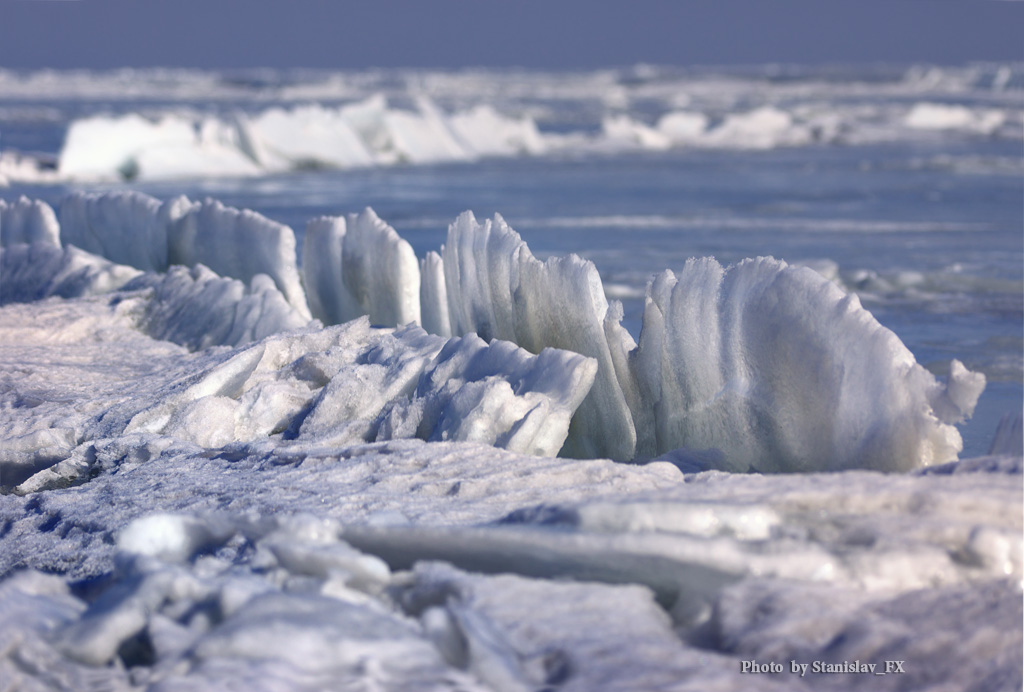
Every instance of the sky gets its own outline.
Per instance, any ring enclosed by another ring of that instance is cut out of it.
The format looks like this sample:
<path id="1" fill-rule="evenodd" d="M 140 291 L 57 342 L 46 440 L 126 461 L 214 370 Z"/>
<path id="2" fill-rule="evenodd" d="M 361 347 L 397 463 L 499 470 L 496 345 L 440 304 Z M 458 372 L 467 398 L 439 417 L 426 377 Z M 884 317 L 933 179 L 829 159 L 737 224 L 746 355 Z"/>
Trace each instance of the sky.
<path id="1" fill-rule="evenodd" d="M 1024 61 L 1024 2 L 1007 0 L 315 0 L 0 0 L 0 68 L 221 67 L 305 67 L 347 69 L 374 67 L 514 67 L 568 69 L 642 64 L 725 65 L 772 63 L 855 63 L 874 62 L 960 64 L 971 61 Z"/>

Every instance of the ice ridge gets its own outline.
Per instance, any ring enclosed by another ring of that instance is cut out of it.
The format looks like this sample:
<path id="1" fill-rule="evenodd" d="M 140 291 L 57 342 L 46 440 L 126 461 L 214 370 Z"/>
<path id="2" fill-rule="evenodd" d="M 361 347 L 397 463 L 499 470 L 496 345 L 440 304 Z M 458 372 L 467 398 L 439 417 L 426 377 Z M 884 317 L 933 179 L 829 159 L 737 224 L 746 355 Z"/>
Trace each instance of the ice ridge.
<path id="1" fill-rule="evenodd" d="M 138 193 L 78 194 L 61 204 L 60 238 L 68 247 L 12 246 L 3 257 L 6 270 L 5 300 L 30 300 L 49 295 L 73 295 L 118 288 L 136 276 L 129 267 L 92 262 L 72 244 L 83 244 L 105 256 L 153 272 L 178 264 L 193 268 L 137 279 L 130 287 L 156 291 L 141 321 L 152 334 L 197 348 L 215 344 L 239 345 L 309 323 L 311 316 L 331 325 L 369 314 L 369 323 L 390 327 L 419 324 L 445 338 L 473 335 L 485 342 L 507 341 L 537 355 L 550 348 L 578 353 L 597 364 L 588 396 L 575 404 L 562 455 L 624 461 L 663 458 L 688 467 L 773 472 L 868 468 L 897 472 L 954 460 L 963 446 L 955 425 L 971 414 L 986 380 L 955 360 L 944 382 L 920 366 L 906 347 L 849 294 L 814 271 L 769 258 L 750 259 L 725 268 L 712 258 L 690 260 L 679 272 L 665 271 L 649 283 L 638 344 L 621 325 L 622 306 L 607 300 L 596 266 L 574 255 L 540 261 L 500 216 L 480 222 L 467 211 L 450 226 L 445 246 L 418 263 L 409 244 L 369 209 L 358 215 L 316 218 L 308 224 L 303 266 L 299 271 L 292 230 L 250 211 L 232 210 L 211 199 L 197 204 L 183 197 L 163 203 Z M 476 386 L 476 402 L 466 393 L 448 402 L 468 415 L 474 406 L 520 409 L 502 388 Z M 352 373 L 367 391 L 409 388 L 386 380 L 406 366 L 389 362 L 382 371 Z M 389 426 L 408 427 L 419 413 L 389 408 Z M 24 266 L 31 256 L 43 257 L 40 272 Z"/>

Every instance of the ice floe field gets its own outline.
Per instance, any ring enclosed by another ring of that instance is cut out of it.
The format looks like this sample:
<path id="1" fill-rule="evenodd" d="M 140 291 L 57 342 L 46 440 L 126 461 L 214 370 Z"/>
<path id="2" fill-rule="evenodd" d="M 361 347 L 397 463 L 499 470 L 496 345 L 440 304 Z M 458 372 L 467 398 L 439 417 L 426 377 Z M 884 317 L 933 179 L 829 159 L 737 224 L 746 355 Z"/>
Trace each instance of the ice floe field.
<path id="1" fill-rule="evenodd" d="M 962 67 L 678 69 L 651 66 L 577 73 L 502 71 L 232 71 L 0 72 L 0 690 L 1020 690 L 1022 675 L 1024 316 L 1023 65 Z"/>

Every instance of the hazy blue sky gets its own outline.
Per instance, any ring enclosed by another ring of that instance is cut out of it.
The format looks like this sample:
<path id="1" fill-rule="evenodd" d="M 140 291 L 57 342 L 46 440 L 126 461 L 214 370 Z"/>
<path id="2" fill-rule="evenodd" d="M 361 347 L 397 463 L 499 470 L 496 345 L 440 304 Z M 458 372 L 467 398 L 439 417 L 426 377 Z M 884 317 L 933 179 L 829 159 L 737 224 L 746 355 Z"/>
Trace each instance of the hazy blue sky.
<path id="1" fill-rule="evenodd" d="M 248 67 L 252 66 L 355 68 L 374 66 L 471 66 L 592 67 L 643 62 L 666 64 L 735 64 L 773 62 L 914 62 L 959 63 L 971 60 L 1024 60 L 1024 2 L 983 0 L 526 0 L 0 0 L 0 66 L 11 68 L 60 67 L 102 68 L 127 66 Z"/>

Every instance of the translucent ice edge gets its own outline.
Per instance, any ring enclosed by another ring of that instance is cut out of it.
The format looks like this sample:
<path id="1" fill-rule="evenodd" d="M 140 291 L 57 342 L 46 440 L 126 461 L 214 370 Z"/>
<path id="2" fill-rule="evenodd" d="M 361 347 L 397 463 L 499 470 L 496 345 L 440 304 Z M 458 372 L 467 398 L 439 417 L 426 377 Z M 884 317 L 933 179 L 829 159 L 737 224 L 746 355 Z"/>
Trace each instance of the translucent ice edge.
<path id="1" fill-rule="evenodd" d="M 920 366 L 894 333 L 880 325 L 858 300 L 815 271 L 769 258 L 749 259 L 727 268 L 710 258 L 689 260 L 680 273 L 663 272 L 648 286 L 639 343 L 621 327 L 622 306 L 608 301 L 595 265 L 574 256 L 539 261 L 500 216 L 480 223 L 467 211 L 450 226 L 445 247 L 418 263 L 409 245 L 373 213 L 314 219 L 308 224 L 303 266 L 298 268 L 293 231 L 253 212 L 230 209 L 213 200 L 196 203 L 181 197 L 163 203 L 139 193 L 73 194 L 65 199 L 60 209 L 60 249 L 53 244 L 53 220 L 43 204 L 24 199 L 0 209 L 12 240 L 35 239 L 42 227 L 50 234 L 33 245 L 15 244 L 4 250 L 3 301 L 78 295 L 119 288 L 154 291 L 141 320 L 152 334 L 197 348 L 217 344 L 241 345 L 275 332 L 308 324 L 310 316 L 330 325 L 369 315 L 369 322 L 390 327 L 417 323 L 442 337 L 474 334 L 485 341 L 504 340 L 537 355 L 550 348 L 579 353 L 597 365 L 587 397 L 576 402 L 564 446 L 547 441 L 537 448 L 574 457 L 643 460 L 660 457 L 686 467 L 769 472 L 862 468 L 901 471 L 952 461 L 963 447 L 955 425 L 971 414 L 986 380 L 954 360 L 945 382 Z M 505 392 L 480 390 L 476 406 L 500 410 Z M 392 363 L 371 378 L 374 387 L 390 388 L 400 366 Z M 432 435 L 411 421 L 394 419 L 388 425 Z M 355 414 L 342 407 L 333 416 L 343 428 Z M 272 403 L 270 418 L 290 418 Z M 157 275 L 180 263 L 194 268 Z M 76 244 L 110 259 L 105 261 L 75 248 Z M 529 415 L 512 406 L 514 420 Z M 223 443 L 239 432 L 224 429 Z"/>

